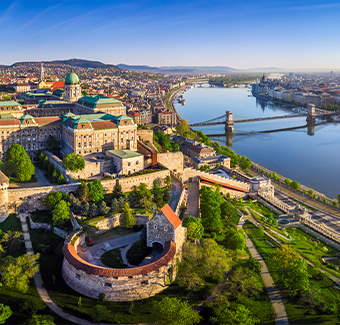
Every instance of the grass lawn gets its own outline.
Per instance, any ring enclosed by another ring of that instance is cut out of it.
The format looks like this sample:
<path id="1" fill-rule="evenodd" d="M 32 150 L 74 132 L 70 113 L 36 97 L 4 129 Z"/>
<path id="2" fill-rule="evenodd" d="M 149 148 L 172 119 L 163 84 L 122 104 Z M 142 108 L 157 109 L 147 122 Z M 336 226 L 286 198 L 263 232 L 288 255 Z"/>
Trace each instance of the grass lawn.
<path id="1" fill-rule="evenodd" d="M 337 257 L 338 251 L 337 249 L 312 235 L 297 227 L 290 227 L 285 229 L 291 236 L 294 240 L 290 243 L 294 248 L 296 250 L 305 257 L 319 267 L 322 267 L 329 272 L 336 276 L 340 277 L 340 273 L 334 269 L 329 267 L 321 262 L 321 257 Z M 320 244 L 314 244 L 310 239 L 318 240 Z"/>
<path id="2" fill-rule="evenodd" d="M 31 215 L 32 220 L 33 222 L 42 223 L 51 223 L 52 221 L 52 213 L 46 210 L 35 210 Z"/>
<path id="3" fill-rule="evenodd" d="M 142 241 L 138 241 L 133 244 L 131 248 L 127 251 L 126 256 L 128 263 L 132 265 L 138 265 L 143 262 L 144 259 L 152 252 L 152 248 L 145 245 L 144 245 Z"/>
<path id="4" fill-rule="evenodd" d="M 308 311 L 309 309 L 299 303 L 299 298 L 287 296 L 284 291 L 281 291 L 283 295 L 285 305 L 290 324 L 325 324 L 329 325 L 338 323 L 336 315 L 331 314 L 315 315 L 309 315 Z M 280 246 L 274 243 L 273 247 L 266 241 L 271 239 L 266 235 L 261 233 L 253 224 L 248 221 L 243 225 L 246 232 L 264 259 L 272 277 L 275 283 L 279 280 L 278 269 L 274 260 L 273 259 L 273 255 L 275 251 L 275 246 Z M 320 280 L 320 272 L 308 266 L 309 273 L 313 276 L 310 280 L 311 287 L 312 285 L 319 289 L 323 296 L 325 301 L 330 301 L 335 300 L 335 297 L 340 294 L 337 289 L 333 287 L 334 282 L 325 276 L 321 276 L 322 280 Z"/>
<path id="5" fill-rule="evenodd" d="M 105 252 L 101 257 L 101 259 L 102 263 L 109 267 L 114 268 L 127 268 L 127 265 L 123 263 L 122 257 L 121 256 L 121 252 L 120 248 L 118 248 Z"/>
<path id="6" fill-rule="evenodd" d="M 22 232 L 21 222 L 19 218 L 17 218 L 16 214 L 12 213 L 1 223 L 0 224 L 0 231 L 1 229 L 4 233 L 5 232 L 9 230 Z"/>
<path id="7" fill-rule="evenodd" d="M 32 175 L 31 180 L 26 181 L 22 181 L 14 177 L 10 177 L 10 181 L 9 182 L 10 184 L 23 183 L 33 183 L 38 182 L 37 177 L 36 179 L 35 175 Z"/>

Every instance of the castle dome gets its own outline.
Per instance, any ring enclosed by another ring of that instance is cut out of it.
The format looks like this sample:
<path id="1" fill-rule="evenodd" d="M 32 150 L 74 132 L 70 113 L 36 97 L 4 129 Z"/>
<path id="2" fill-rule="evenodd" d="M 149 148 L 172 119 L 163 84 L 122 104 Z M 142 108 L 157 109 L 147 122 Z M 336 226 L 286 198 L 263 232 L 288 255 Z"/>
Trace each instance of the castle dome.
<path id="1" fill-rule="evenodd" d="M 73 68 L 70 73 L 66 76 L 65 81 L 65 85 L 68 85 L 79 84 L 79 78 L 75 72 L 74 74 Z"/>

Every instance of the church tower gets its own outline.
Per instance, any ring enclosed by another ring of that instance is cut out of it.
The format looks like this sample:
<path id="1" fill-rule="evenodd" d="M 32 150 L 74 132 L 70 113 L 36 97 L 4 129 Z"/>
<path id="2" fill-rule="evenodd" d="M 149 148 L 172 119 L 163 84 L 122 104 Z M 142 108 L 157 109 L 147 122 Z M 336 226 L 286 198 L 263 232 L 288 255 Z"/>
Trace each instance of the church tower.
<path id="1" fill-rule="evenodd" d="M 63 98 L 66 101 L 75 102 L 80 98 L 82 97 L 81 93 L 81 89 L 78 76 L 74 73 L 73 68 L 70 73 L 66 76 L 64 89 Z"/>

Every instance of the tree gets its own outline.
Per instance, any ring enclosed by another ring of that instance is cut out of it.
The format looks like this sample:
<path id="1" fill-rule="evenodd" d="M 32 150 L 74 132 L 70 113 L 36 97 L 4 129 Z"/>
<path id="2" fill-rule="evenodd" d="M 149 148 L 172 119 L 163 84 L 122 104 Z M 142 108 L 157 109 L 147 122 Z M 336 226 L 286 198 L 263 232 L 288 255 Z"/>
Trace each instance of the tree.
<path id="1" fill-rule="evenodd" d="M 30 159 L 30 158 L 23 160 L 16 164 L 16 174 L 17 178 L 21 181 L 27 181 L 31 180 L 32 176 L 35 172 L 35 168 L 33 164 Z"/>
<path id="2" fill-rule="evenodd" d="M 26 152 L 24 147 L 18 144 L 14 144 L 8 148 L 6 152 L 6 156 L 7 168 L 11 166 L 15 165 L 15 170 L 14 172 L 17 178 L 21 181 L 27 181 L 31 179 L 32 175 L 34 175 L 35 169 L 33 163 L 32 163 L 30 158 Z M 8 162 L 10 161 L 11 163 Z"/>
<path id="3" fill-rule="evenodd" d="M 188 216 L 184 219 L 183 224 L 183 226 L 187 228 L 187 236 L 189 240 L 199 240 L 202 238 L 204 231 L 204 227 L 203 227 L 200 219 L 192 216 Z"/>
<path id="4" fill-rule="evenodd" d="M 280 249 L 276 249 L 275 256 L 274 254 L 274 259 L 276 262 L 279 268 L 283 268 L 287 266 L 287 264 L 288 264 L 300 259 L 301 257 L 299 253 L 289 245 L 286 244 L 281 247 L 281 251 Z"/>
<path id="5" fill-rule="evenodd" d="M 279 269 L 279 274 L 280 278 L 279 283 L 283 285 L 284 288 L 294 295 L 298 292 L 304 292 L 308 291 L 310 286 L 309 279 L 312 276 L 308 272 L 307 268 L 308 266 L 307 262 L 304 259 L 300 258 L 289 263 L 283 268 Z"/>
<path id="6" fill-rule="evenodd" d="M 45 303 L 41 300 L 39 299 L 35 299 L 30 297 L 26 299 L 25 300 L 25 301 L 19 305 L 20 307 L 20 311 L 26 311 L 30 314 L 35 314 L 40 310 L 44 310 L 46 307 Z"/>
<path id="7" fill-rule="evenodd" d="M 251 316 L 251 312 L 243 304 L 239 304 L 233 307 L 235 308 L 230 308 L 230 304 L 227 302 L 222 305 L 217 305 L 213 310 L 213 315 L 210 319 L 214 324 L 225 325 L 254 325 L 260 321 L 256 318 Z"/>
<path id="8" fill-rule="evenodd" d="M 48 158 L 49 157 L 45 156 L 42 164 L 42 169 L 46 171 L 48 170 L 49 162 Z"/>
<path id="9" fill-rule="evenodd" d="M 163 191 L 162 195 L 163 201 L 163 205 L 169 202 L 171 198 L 168 187 L 166 187 Z"/>
<path id="10" fill-rule="evenodd" d="M 337 196 L 337 198 L 340 205 L 340 192 Z"/>
<path id="11" fill-rule="evenodd" d="M 32 315 L 32 317 L 27 321 L 27 325 L 55 325 L 54 320 L 54 318 L 50 315 Z"/>
<path id="12" fill-rule="evenodd" d="M 308 192 L 309 196 L 313 197 L 312 196 L 314 195 L 315 191 L 313 189 L 309 189 Z"/>
<path id="13" fill-rule="evenodd" d="M 145 209 L 145 213 L 147 213 L 147 212 L 152 210 L 153 204 L 152 200 L 146 197 L 143 197 L 140 202 L 140 206 L 144 208 Z"/>
<path id="14" fill-rule="evenodd" d="M 0 304 L 0 324 L 4 324 L 8 318 L 12 315 L 13 312 L 11 311 L 10 307 L 2 304 Z"/>
<path id="15" fill-rule="evenodd" d="M 117 180 L 117 182 L 115 184 L 113 192 L 114 197 L 118 198 L 119 197 L 122 195 L 122 187 L 120 183 L 119 184 L 119 180 Z"/>
<path id="16" fill-rule="evenodd" d="M 97 206 L 95 203 L 91 203 L 93 204 L 90 204 L 90 206 L 88 214 L 89 217 L 93 217 L 97 216 L 98 211 Z"/>
<path id="17" fill-rule="evenodd" d="M 294 190 L 298 190 L 300 188 L 300 184 L 296 181 L 292 181 L 290 184 L 290 185 Z"/>
<path id="18" fill-rule="evenodd" d="M 287 178 L 288 179 L 285 179 L 284 183 L 289 186 L 291 184 L 291 180 Z"/>
<path id="19" fill-rule="evenodd" d="M 156 206 L 159 210 L 164 204 L 163 199 L 163 195 L 162 190 L 163 189 L 159 188 L 158 181 L 154 179 L 152 192 L 153 196 L 153 201 L 156 205 Z"/>
<path id="20" fill-rule="evenodd" d="M 89 193 L 90 198 L 93 202 L 97 202 L 104 199 L 103 191 L 103 187 L 100 180 L 99 180 L 96 179 L 91 182 L 88 183 Z"/>
<path id="21" fill-rule="evenodd" d="M 105 215 L 109 212 L 110 208 L 108 207 L 107 206 L 105 202 L 106 201 L 101 201 L 98 205 L 98 214 L 101 215 Z"/>
<path id="22" fill-rule="evenodd" d="M 47 150 L 53 153 L 55 150 L 59 149 L 60 145 L 56 137 L 52 135 L 49 135 L 49 136 L 45 142 L 45 146 L 46 150 Z"/>
<path id="23" fill-rule="evenodd" d="M 3 173 L 9 177 L 15 175 L 16 168 L 16 164 L 12 161 L 8 160 L 10 161 L 5 161 L 1 166 L 1 170 Z"/>
<path id="24" fill-rule="evenodd" d="M 64 177 L 63 174 L 60 173 L 57 179 L 57 184 L 62 185 L 60 184 L 65 184 L 66 182 Z"/>
<path id="25" fill-rule="evenodd" d="M 37 262 L 40 256 L 40 254 L 31 255 L 25 254 L 16 258 L 11 256 L 7 256 L 3 261 L 1 268 L 2 272 L 3 270 L 2 279 L 4 285 L 17 290 L 24 293 L 28 291 L 29 285 L 29 279 L 33 277 L 39 270 L 39 265 Z"/>
<path id="26" fill-rule="evenodd" d="M 248 158 L 244 156 L 242 156 L 240 160 L 240 163 L 239 164 L 241 168 L 245 171 L 247 171 L 252 165 L 252 163 L 249 158 Z"/>
<path id="27" fill-rule="evenodd" d="M 78 195 L 81 201 L 86 202 L 90 199 L 90 197 L 89 188 L 87 183 L 83 181 L 81 181 L 81 184 L 78 189 Z"/>
<path id="28" fill-rule="evenodd" d="M 52 215 L 53 225 L 56 226 L 61 226 L 65 224 L 69 219 L 70 217 L 70 213 L 69 209 L 70 203 L 67 202 L 63 200 L 62 200 L 58 203 L 57 203 L 53 211 L 52 210 Z"/>
<path id="29" fill-rule="evenodd" d="M 172 178 L 168 175 L 167 174 L 165 181 L 167 187 L 170 188 L 172 187 L 173 183 Z"/>
<path id="30" fill-rule="evenodd" d="M 190 131 L 190 127 L 188 121 L 186 119 L 182 119 L 180 123 L 176 126 L 176 130 L 179 134 L 184 135 Z"/>
<path id="31" fill-rule="evenodd" d="M 154 324 L 165 325 L 189 325 L 196 324 L 200 322 L 201 318 L 198 311 L 194 311 L 192 307 L 185 301 L 182 302 L 180 299 L 174 298 L 165 297 L 160 301 L 155 301 L 151 316 Z"/>
<path id="32" fill-rule="evenodd" d="M 232 250 L 236 250 L 237 249 L 242 250 L 245 248 L 246 244 L 245 240 L 246 238 L 244 231 L 241 229 L 237 231 L 235 228 L 231 228 L 228 233 L 224 242 L 226 247 Z"/>
<path id="33" fill-rule="evenodd" d="M 51 177 L 52 175 L 52 174 L 55 168 L 53 163 L 51 162 L 49 162 L 48 169 L 48 173 Z"/>
<path id="34" fill-rule="evenodd" d="M 105 306 L 101 305 L 96 305 L 92 307 L 90 311 L 90 314 L 93 320 L 98 323 L 102 320 L 106 319 L 110 316 L 110 312 Z"/>
<path id="35" fill-rule="evenodd" d="M 221 200 L 222 199 L 219 193 L 219 189 L 216 187 L 215 193 L 211 187 L 202 186 L 200 190 L 200 208 L 202 224 L 204 229 L 215 232 L 220 232 L 222 228 L 221 212 L 220 208 Z"/>
<path id="36" fill-rule="evenodd" d="M 223 246 L 219 245 L 212 239 L 205 239 L 200 241 L 202 245 L 198 246 L 193 243 L 187 242 L 183 245 L 183 252 L 182 261 L 179 266 L 179 271 L 176 280 L 180 286 L 184 287 L 188 290 L 192 290 L 197 291 L 204 286 L 205 278 L 209 278 L 219 282 L 223 281 L 225 274 L 231 269 L 232 258 L 227 250 Z"/>
<path id="37" fill-rule="evenodd" d="M 123 218 L 122 220 L 122 224 L 126 227 L 131 227 L 135 225 L 136 225 L 136 221 L 135 217 L 132 213 L 128 202 L 125 203 Z"/>
<path id="38" fill-rule="evenodd" d="M 82 156 L 78 154 L 72 153 L 68 155 L 67 155 L 64 157 L 62 166 L 66 169 L 71 171 L 76 172 L 85 168 L 85 162 Z"/>
<path id="39" fill-rule="evenodd" d="M 46 197 L 43 201 L 43 205 L 45 206 L 48 211 L 52 211 L 58 203 L 62 200 L 67 200 L 67 194 L 58 191 L 56 192 L 52 192 L 46 196 Z"/>

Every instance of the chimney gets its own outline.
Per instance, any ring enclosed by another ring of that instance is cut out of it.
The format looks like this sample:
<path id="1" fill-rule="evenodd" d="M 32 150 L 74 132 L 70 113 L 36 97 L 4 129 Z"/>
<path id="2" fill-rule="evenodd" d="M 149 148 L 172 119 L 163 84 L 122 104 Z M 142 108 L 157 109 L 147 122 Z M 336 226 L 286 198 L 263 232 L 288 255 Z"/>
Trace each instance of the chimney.
<path id="1" fill-rule="evenodd" d="M 156 206 L 153 206 L 153 218 L 156 214 Z"/>

